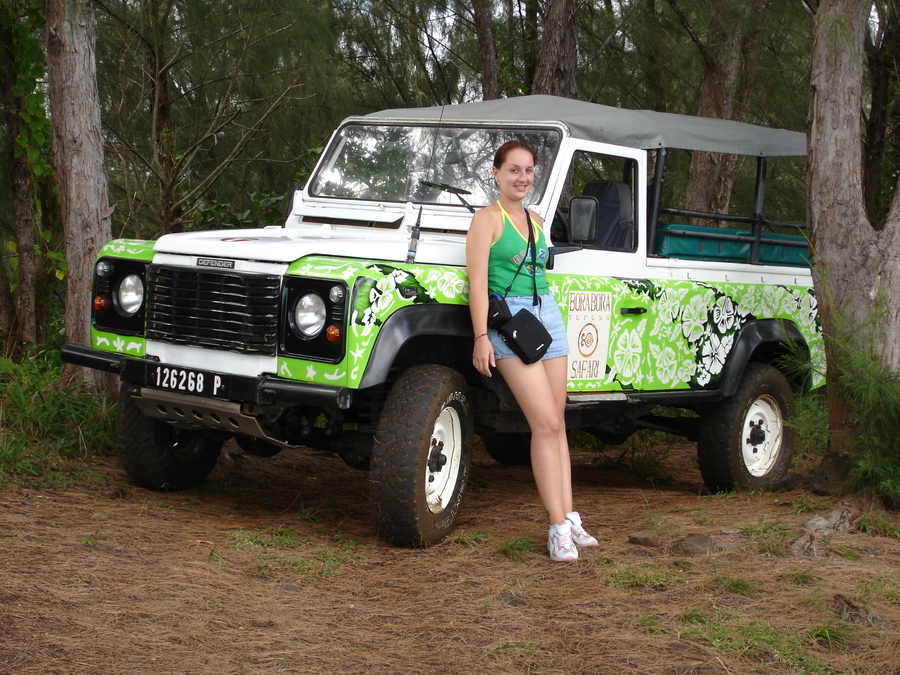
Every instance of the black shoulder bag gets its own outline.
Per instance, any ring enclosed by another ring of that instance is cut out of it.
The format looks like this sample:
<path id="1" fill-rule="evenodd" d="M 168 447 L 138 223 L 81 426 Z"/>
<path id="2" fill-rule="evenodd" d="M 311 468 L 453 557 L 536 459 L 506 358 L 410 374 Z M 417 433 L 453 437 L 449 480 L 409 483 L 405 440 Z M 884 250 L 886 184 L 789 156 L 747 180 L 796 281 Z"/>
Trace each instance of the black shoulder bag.
<path id="1" fill-rule="evenodd" d="M 510 284 L 502 296 L 493 293 L 489 303 L 488 325 L 497 330 L 503 340 L 524 363 L 531 364 L 541 359 L 547 351 L 553 339 L 542 323 L 533 312 L 525 308 L 521 309 L 512 317 L 505 299 L 509 292 L 525 261 L 524 256 Z M 533 226 L 527 210 L 525 210 L 529 233 L 528 242 L 535 271 L 533 275 L 533 304 L 536 309 L 540 305 L 540 300 L 537 291 L 536 275 L 537 267 L 536 246 Z"/>

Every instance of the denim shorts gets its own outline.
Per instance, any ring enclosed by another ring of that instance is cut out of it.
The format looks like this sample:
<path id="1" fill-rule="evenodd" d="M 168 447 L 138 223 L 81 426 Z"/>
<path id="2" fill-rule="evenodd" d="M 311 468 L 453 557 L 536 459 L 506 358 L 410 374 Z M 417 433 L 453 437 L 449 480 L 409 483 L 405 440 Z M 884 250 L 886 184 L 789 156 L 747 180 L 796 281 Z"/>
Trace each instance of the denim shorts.
<path id="1" fill-rule="evenodd" d="M 542 360 L 566 356 L 568 352 L 566 329 L 558 306 L 552 294 L 548 293 L 539 296 L 540 304 L 536 316 L 540 319 L 551 336 L 553 341 Z M 495 359 L 503 359 L 516 356 L 514 352 L 508 347 L 495 329 L 489 329 L 488 334 L 494 350 Z M 532 311 L 533 307 L 533 296 L 507 296 L 506 301 L 513 316 L 522 308 Z"/>

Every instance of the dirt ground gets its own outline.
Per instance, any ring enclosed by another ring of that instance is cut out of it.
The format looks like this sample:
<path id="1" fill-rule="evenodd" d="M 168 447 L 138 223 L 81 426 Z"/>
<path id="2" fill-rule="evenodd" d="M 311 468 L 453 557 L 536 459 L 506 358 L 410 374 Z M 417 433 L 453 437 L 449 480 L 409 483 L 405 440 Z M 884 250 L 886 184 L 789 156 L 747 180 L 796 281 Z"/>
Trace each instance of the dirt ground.
<path id="1" fill-rule="evenodd" d="M 677 447 L 665 464 L 669 485 L 603 469 L 588 452 L 573 456 L 577 506 L 601 544 L 567 565 L 548 561 L 543 518 L 528 467 L 503 467 L 477 451 L 470 486 L 453 537 L 428 550 L 401 550 L 377 541 L 369 515 L 366 476 L 328 455 L 286 451 L 271 460 L 245 456 L 231 443 L 204 487 L 168 495 L 130 487 L 113 458 L 90 460 L 94 477 L 74 488 L 55 491 L 7 490 L 0 496 L 0 674 L 50 674 L 477 673 L 779 673 L 812 672 L 900 673 L 900 540 L 853 530 L 820 541 L 806 553 L 778 555 L 753 532 L 802 534 L 801 524 L 840 506 L 836 497 L 816 497 L 814 513 L 793 513 L 813 498 L 804 491 L 706 496 L 689 443 Z M 867 603 L 883 620 L 870 625 L 850 614 L 846 625 L 837 621 L 835 594 Z M 696 554 L 679 550 L 675 543 L 692 533 L 711 535 L 716 549 Z M 519 561 L 499 551 L 522 537 L 537 542 Z M 629 544 L 629 536 L 647 527 L 658 535 L 661 547 Z M 835 628 L 850 625 L 849 637 Z"/>

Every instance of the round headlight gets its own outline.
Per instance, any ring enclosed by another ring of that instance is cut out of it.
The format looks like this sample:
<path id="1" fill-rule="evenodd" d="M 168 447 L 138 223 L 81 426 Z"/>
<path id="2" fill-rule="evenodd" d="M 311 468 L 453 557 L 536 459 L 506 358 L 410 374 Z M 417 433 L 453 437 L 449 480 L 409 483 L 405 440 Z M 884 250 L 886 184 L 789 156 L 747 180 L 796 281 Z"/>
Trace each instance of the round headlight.
<path id="1" fill-rule="evenodd" d="M 326 309 L 324 301 L 318 294 L 310 292 L 302 296 L 296 303 L 293 310 L 294 327 L 302 337 L 309 338 L 317 336 L 323 329 L 326 318 Z"/>
<path id="2" fill-rule="evenodd" d="M 136 274 L 129 274 L 122 279 L 118 285 L 117 294 L 118 308 L 123 315 L 130 316 L 134 315 L 140 308 L 142 304 L 144 296 L 144 287 L 141 278 Z"/>

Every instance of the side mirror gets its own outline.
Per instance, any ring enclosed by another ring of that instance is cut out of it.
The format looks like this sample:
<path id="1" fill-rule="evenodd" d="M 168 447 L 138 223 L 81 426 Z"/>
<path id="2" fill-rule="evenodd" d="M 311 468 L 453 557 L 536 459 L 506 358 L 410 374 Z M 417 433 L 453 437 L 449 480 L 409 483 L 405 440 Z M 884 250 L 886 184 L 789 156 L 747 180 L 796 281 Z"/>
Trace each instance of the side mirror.
<path id="1" fill-rule="evenodd" d="M 599 209 L 599 203 L 596 197 L 586 196 L 577 196 L 571 198 L 569 206 L 569 233 L 570 241 L 582 245 L 594 242 L 596 238 Z"/>
<path id="2" fill-rule="evenodd" d="M 294 197 L 296 191 L 302 189 L 302 183 L 298 180 L 293 180 L 290 184 L 287 191 L 283 212 L 284 219 L 286 222 L 292 212 Z"/>

